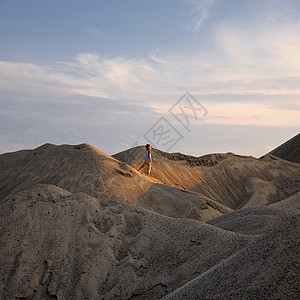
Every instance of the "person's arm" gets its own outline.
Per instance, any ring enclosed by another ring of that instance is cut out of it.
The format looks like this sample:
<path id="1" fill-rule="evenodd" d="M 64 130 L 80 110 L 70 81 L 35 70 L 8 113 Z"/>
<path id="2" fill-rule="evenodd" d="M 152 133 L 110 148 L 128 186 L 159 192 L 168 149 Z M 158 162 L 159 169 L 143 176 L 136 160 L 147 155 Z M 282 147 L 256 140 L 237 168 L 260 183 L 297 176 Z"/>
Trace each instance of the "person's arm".
<path id="1" fill-rule="evenodd" d="M 151 150 L 149 150 L 148 153 L 148 157 L 150 162 L 152 162 L 151 155 Z"/>

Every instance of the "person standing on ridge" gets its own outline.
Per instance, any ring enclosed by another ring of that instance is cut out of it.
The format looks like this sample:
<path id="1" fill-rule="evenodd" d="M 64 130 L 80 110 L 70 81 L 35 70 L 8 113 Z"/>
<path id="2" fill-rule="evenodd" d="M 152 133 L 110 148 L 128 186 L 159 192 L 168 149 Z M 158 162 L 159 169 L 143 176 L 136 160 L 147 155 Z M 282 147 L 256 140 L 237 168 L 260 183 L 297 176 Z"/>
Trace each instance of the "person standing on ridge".
<path id="1" fill-rule="evenodd" d="M 147 166 L 147 176 L 149 176 L 150 175 L 152 162 L 151 155 L 151 151 L 152 147 L 149 143 L 148 145 L 147 143 L 145 153 L 145 158 L 144 162 L 138 170 L 139 172 L 143 167 Z"/>

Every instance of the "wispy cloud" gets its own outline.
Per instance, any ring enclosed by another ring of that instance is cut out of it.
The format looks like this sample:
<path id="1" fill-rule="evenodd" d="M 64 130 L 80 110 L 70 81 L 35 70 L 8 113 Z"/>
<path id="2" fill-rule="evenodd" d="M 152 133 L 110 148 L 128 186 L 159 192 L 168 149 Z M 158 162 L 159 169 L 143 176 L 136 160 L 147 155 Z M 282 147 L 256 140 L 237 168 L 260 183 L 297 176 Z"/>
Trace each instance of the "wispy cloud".
<path id="1" fill-rule="evenodd" d="M 26 146 L 30 146 L 35 142 L 77 143 L 85 140 L 110 153 L 119 151 L 120 143 L 129 144 L 136 141 L 137 127 L 147 130 L 147 125 L 153 121 L 153 114 L 157 117 L 168 112 L 168 108 L 186 91 L 190 91 L 208 110 L 208 116 L 194 125 L 202 132 L 201 126 L 250 126 L 292 128 L 295 132 L 299 128 L 300 98 L 300 22 L 293 21 L 279 25 L 261 24 L 251 28 L 241 28 L 233 24 L 219 24 L 213 36 L 214 47 L 206 51 L 202 50 L 174 55 L 162 55 L 157 51 L 139 59 L 122 56 L 110 57 L 95 53 L 81 53 L 72 59 L 47 66 L 34 64 L 0 61 L 0 85 L 1 143 L 8 145 L 2 151 L 20 146 L 20 140 Z M 100 139 L 107 144 L 113 144 L 113 148 L 108 149 L 98 144 Z M 108 139 L 105 132 L 111 132 L 114 137 L 114 141 Z M 120 132 L 120 121 L 125 129 Z M 60 131 L 60 140 L 56 138 Z M 139 106 L 132 105 L 139 102 Z"/>
<path id="2" fill-rule="evenodd" d="M 256 35 L 257 28 L 249 29 L 241 29 L 234 26 L 220 25 L 217 29 L 214 36 L 215 46 L 214 50 L 200 51 L 191 55 L 187 54 L 175 55 L 160 55 L 156 53 L 142 59 L 135 59 L 123 57 L 102 57 L 96 54 L 84 53 L 77 56 L 73 62 L 64 62 L 59 64 L 62 71 L 75 81 L 80 80 L 81 84 L 76 84 L 78 93 L 115 98 L 122 98 L 138 100 L 171 100 L 176 96 L 188 90 L 199 95 L 224 94 L 241 95 L 241 98 L 250 94 L 269 95 L 299 95 L 300 91 L 299 85 L 300 61 L 299 55 L 300 51 L 300 23 L 294 23 L 290 25 L 270 28 L 265 27 Z"/>
<path id="3" fill-rule="evenodd" d="M 67 32 L 59 34 L 58 39 L 50 38 L 51 43 L 36 48 L 37 43 L 31 43 L 34 35 L 26 35 L 17 43 L 20 55 L 15 60 L 0 61 L 0 152 L 36 146 L 45 142 L 62 143 L 78 143 L 86 141 L 109 153 L 115 152 L 132 145 L 160 116 L 168 114 L 168 110 L 187 90 L 209 111 L 207 116 L 194 122 L 191 134 L 185 136 L 184 143 L 175 150 L 200 155 L 202 151 L 198 149 L 206 143 L 204 152 L 231 151 L 263 154 L 262 147 L 267 144 L 271 147 L 299 132 L 300 96 L 300 41 L 299 0 L 289 0 L 226 1 L 220 0 L 180 0 L 182 5 L 173 7 L 176 17 L 167 16 L 158 25 L 163 29 L 153 41 L 145 42 L 149 27 L 155 18 L 143 17 L 144 10 L 137 16 L 134 10 L 128 27 L 121 28 L 125 11 L 119 10 L 109 22 L 87 17 L 85 24 L 73 29 L 80 31 L 79 39 L 87 44 L 72 43 L 69 28 Z M 49 52 L 57 52 L 77 44 L 80 49 L 95 49 L 97 42 L 105 52 L 97 53 L 90 50 L 49 65 L 34 63 L 22 63 L 22 57 L 34 58 L 37 54 L 28 55 L 29 51 L 44 53 L 41 49 L 48 47 Z M 131 25 L 136 25 L 138 21 L 146 21 L 132 32 Z M 1 57 L 14 57 L 12 53 L 8 56 L 2 51 Z M 67 39 L 65 44 L 60 44 L 64 35 Z M 260 147 L 257 143 L 257 134 L 261 138 Z M 274 141 L 280 134 L 282 139 Z M 177 24 L 175 30 L 170 24 Z M 8 40 L 3 49 L 10 44 Z M 143 49 L 150 52 L 142 54 Z"/>
<path id="4" fill-rule="evenodd" d="M 200 28 L 201 26 L 209 16 L 209 14 L 214 5 L 215 5 L 221 1 L 222 0 L 189 0 L 193 7 L 191 17 L 191 22 L 189 25 L 190 29 L 194 32 L 197 32 Z"/>

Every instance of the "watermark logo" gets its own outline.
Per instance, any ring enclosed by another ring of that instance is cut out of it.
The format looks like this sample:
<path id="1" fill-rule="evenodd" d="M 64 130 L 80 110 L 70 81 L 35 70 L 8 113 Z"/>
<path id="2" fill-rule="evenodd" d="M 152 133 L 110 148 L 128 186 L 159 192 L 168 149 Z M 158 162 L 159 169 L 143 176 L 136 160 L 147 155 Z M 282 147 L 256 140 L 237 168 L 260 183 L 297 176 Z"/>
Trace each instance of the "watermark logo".
<path id="1" fill-rule="evenodd" d="M 143 135 L 146 140 L 152 145 L 156 148 L 163 149 L 167 151 L 169 151 L 179 140 L 183 138 L 183 136 L 165 117 L 161 117 L 155 124 L 151 126 L 147 132 Z"/>
<path id="2" fill-rule="evenodd" d="M 159 149 L 163 151 L 169 151 L 184 137 L 179 128 L 171 124 L 171 123 L 168 119 L 172 118 L 177 120 L 181 126 L 181 127 L 190 132 L 191 130 L 190 128 L 193 120 L 198 120 L 205 117 L 208 113 L 205 107 L 199 102 L 187 91 L 183 96 L 179 98 L 169 110 L 170 115 L 161 117 L 147 130 L 143 136 L 145 140 L 155 148 Z M 132 147 L 134 147 L 140 144 L 138 139 L 132 146 L 128 153 L 129 156 L 134 156 L 137 149 Z"/>
<path id="3" fill-rule="evenodd" d="M 190 131 L 190 127 L 191 125 L 190 120 L 196 120 L 200 118 L 205 117 L 208 113 L 208 112 L 203 105 L 199 102 L 188 92 L 186 92 L 169 110 L 169 111 L 172 115 L 186 130 Z"/>

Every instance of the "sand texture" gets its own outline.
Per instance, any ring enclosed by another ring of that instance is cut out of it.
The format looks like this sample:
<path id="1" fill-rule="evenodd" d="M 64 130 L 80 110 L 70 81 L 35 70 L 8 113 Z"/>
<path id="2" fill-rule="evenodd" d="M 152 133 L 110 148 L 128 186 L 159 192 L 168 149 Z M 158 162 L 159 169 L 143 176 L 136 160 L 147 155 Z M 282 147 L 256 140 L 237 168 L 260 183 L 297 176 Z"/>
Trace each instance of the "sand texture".
<path id="1" fill-rule="evenodd" d="M 299 299 L 299 273 L 300 267 L 299 258 L 300 214 L 275 228 L 271 231 L 250 242 L 246 247 L 199 276 L 170 294 L 163 299 L 245 299 Z"/>
<path id="2" fill-rule="evenodd" d="M 280 157 L 287 160 L 300 163 L 300 146 L 299 148 L 300 140 L 300 132 L 299 134 L 289 140 L 283 144 L 271 151 L 270 154 L 274 155 L 275 156 Z"/>
<path id="3" fill-rule="evenodd" d="M 69 300 L 76 299 L 199 299 L 204 300 L 269 299 L 294 300 L 299 299 L 300 199 L 300 164 L 270 155 L 258 159 L 230 154 L 213 154 L 200 157 L 193 157 L 178 153 L 167 153 L 153 149 L 153 177 L 148 177 L 135 170 L 143 161 L 144 147 L 136 147 L 111 156 L 87 144 L 58 146 L 46 144 L 38 148 L 0 155 L 0 299 L 32 299 L 36 300 L 53 299 Z"/>
<path id="4" fill-rule="evenodd" d="M 33 150 L 28 150 L 0 155 L 0 199 L 2 200 L 15 193 L 34 186 L 39 183 L 56 185 L 70 192 L 84 192 L 98 199 L 106 198 L 128 204 L 137 205 L 168 216 L 192 218 L 202 221 L 209 220 L 232 210 L 204 196 L 175 187 L 162 184 L 159 180 L 143 175 L 127 164 L 117 160 L 97 149 L 87 144 L 74 146 L 66 145 L 58 146 L 47 144 Z"/>
<path id="5" fill-rule="evenodd" d="M 1 203 L 1 228 L 5 229 L 1 234 L 1 288 L 4 298 L 15 297 L 24 299 L 30 295 L 35 295 L 35 299 L 47 299 L 52 297 L 60 299 L 145 299 L 158 299 L 210 268 L 243 247 L 248 241 L 249 237 L 220 229 L 204 223 L 188 219 L 170 218 L 138 207 L 130 206 L 108 200 L 98 200 L 83 193 L 72 194 L 58 187 L 49 185 L 39 185 L 34 188 L 19 193 Z"/>
<path id="6" fill-rule="evenodd" d="M 259 188 L 259 184 L 254 184 L 262 181 L 267 183 L 271 181 L 284 179 L 282 183 L 278 182 L 274 182 L 274 190 L 279 185 L 286 184 L 287 188 L 292 184 L 293 179 L 286 180 L 287 177 L 299 177 L 295 179 L 299 191 L 300 164 L 291 162 L 269 155 L 261 159 L 230 154 L 217 154 L 198 158 L 177 153 L 170 154 L 154 149 L 153 152 L 153 176 L 165 184 L 190 190 L 205 196 L 232 209 L 236 209 L 243 206 L 260 205 L 259 202 L 254 199 L 250 200 L 253 195 L 255 188 Z M 137 168 L 144 155 L 144 147 L 138 147 L 113 155 L 115 158 L 125 162 Z M 270 204 L 269 202 L 275 202 L 281 200 L 286 195 L 279 195 L 273 198 L 266 195 L 268 199 L 261 203 L 261 205 Z M 265 194 L 271 194 L 274 192 L 265 190 Z M 252 190 L 249 186 L 254 185 Z"/>

